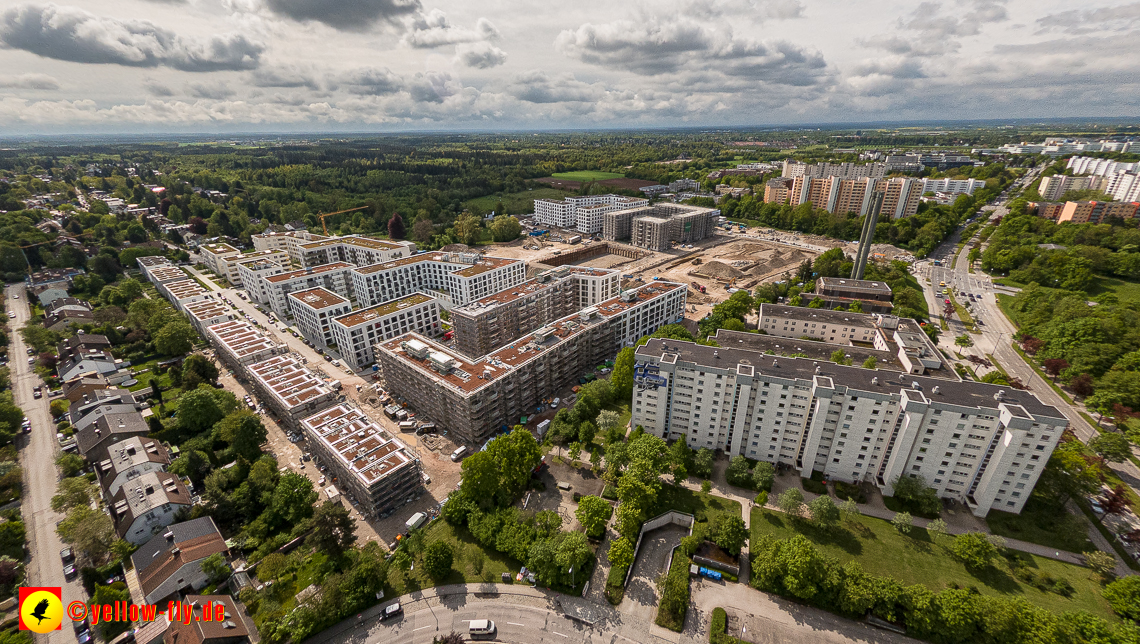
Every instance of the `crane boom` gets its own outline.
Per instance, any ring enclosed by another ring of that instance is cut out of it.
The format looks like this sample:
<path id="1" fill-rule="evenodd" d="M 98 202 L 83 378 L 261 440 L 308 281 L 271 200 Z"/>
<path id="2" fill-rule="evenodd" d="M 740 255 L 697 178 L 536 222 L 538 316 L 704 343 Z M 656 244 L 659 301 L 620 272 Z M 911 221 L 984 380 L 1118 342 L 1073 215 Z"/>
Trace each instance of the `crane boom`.
<path id="1" fill-rule="evenodd" d="M 327 224 L 325 222 L 325 218 L 329 216 L 352 212 L 369 208 L 369 206 L 362 206 L 359 207 L 332 212 L 318 215 L 323 227 L 324 234 L 328 236 Z"/>

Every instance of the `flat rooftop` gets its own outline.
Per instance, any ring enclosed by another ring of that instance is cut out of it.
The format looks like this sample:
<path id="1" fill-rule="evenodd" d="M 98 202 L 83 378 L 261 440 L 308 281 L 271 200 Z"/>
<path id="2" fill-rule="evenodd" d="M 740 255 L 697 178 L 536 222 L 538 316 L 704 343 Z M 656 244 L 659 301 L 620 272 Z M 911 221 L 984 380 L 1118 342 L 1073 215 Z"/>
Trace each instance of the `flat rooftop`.
<path id="1" fill-rule="evenodd" d="M 180 267 L 171 265 L 172 266 L 163 266 L 152 268 L 149 272 L 151 279 L 161 283 L 184 279 L 188 278 L 188 274 Z"/>
<path id="2" fill-rule="evenodd" d="M 230 263 L 245 264 L 250 262 L 263 261 L 269 257 L 287 257 L 287 252 L 280 250 L 275 250 L 267 249 L 244 254 L 239 257 L 233 258 L 226 258 Z"/>
<path id="3" fill-rule="evenodd" d="M 219 254 L 240 253 L 239 250 L 225 243 L 212 243 L 199 246 L 199 251 L 205 251 L 215 255 Z"/>
<path id="4" fill-rule="evenodd" d="M 259 381 L 278 401 L 288 411 L 325 397 L 330 399 L 333 391 L 315 374 L 302 364 L 294 354 L 284 354 L 272 357 L 267 360 L 249 365 L 252 377 Z"/>
<path id="5" fill-rule="evenodd" d="M 393 269 L 398 267 L 422 263 L 433 262 L 454 265 L 450 270 L 457 274 L 463 274 L 464 270 L 478 269 L 472 275 L 497 267 L 515 263 L 522 263 L 524 260 L 489 257 L 483 257 L 473 254 L 447 253 L 436 251 L 423 253 L 378 264 L 357 268 L 356 272 L 363 274 L 369 274 Z"/>
<path id="6" fill-rule="evenodd" d="M 1004 392 L 1003 404 L 1010 405 L 1022 405 L 1030 414 L 1061 420 L 1065 418 L 1058 410 L 1043 403 L 1028 392 L 986 383 L 964 381 L 958 382 L 916 375 L 865 369 L 858 366 L 843 366 L 829 362 L 800 358 L 774 357 L 754 350 L 731 347 L 708 347 L 689 342 L 656 338 L 638 348 L 635 353 L 640 359 L 661 358 L 663 354 L 675 355 L 678 363 L 688 363 L 698 366 L 732 369 L 739 364 L 751 365 L 755 370 L 755 377 L 766 376 L 799 381 L 809 387 L 816 375 L 831 378 L 836 386 L 845 386 L 859 391 L 878 392 L 886 395 L 899 393 L 903 389 L 912 390 L 916 382 L 923 395 L 933 402 L 972 408 L 996 410 L 999 402 L 993 397 L 1000 391 Z M 939 394 L 932 393 L 935 386 L 939 387 Z"/>
<path id="7" fill-rule="evenodd" d="M 392 436 L 372 419 L 356 408 L 345 404 L 339 404 L 302 420 L 308 435 L 317 437 L 327 452 L 340 459 L 342 466 L 368 488 L 389 476 L 394 472 L 415 462 L 403 443 Z"/>
<path id="8" fill-rule="evenodd" d="M 317 275 L 325 273 L 344 269 L 353 268 L 353 265 L 345 262 L 335 262 L 333 263 L 300 269 L 266 277 L 266 280 L 273 283 L 280 283 L 312 275 Z"/>
<path id="9" fill-rule="evenodd" d="M 423 371 L 436 380 L 445 382 L 467 394 L 489 384 L 497 378 L 519 367 L 586 329 L 601 324 L 639 304 L 678 289 L 685 289 L 685 285 L 658 281 L 633 291 L 634 297 L 628 301 L 617 297 L 590 308 L 597 313 L 584 320 L 585 310 L 562 318 L 538 330 L 534 331 L 479 359 L 472 361 L 416 333 L 408 333 L 376 345 Z M 420 342 L 430 349 L 428 357 L 421 360 L 408 353 L 401 345 L 412 340 Z M 433 360 L 447 360 L 452 367 L 448 374 L 441 373 L 432 367 Z"/>
<path id="10" fill-rule="evenodd" d="M 209 326 L 206 330 L 230 353 L 240 360 L 247 356 L 268 350 L 276 349 L 279 345 L 251 324 L 241 320 L 232 320 Z"/>
<path id="11" fill-rule="evenodd" d="M 365 237 L 352 236 L 348 237 L 326 239 L 319 241 L 301 244 L 300 248 L 308 250 L 340 244 L 346 244 L 378 250 L 398 250 L 406 247 L 406 245 L 384 240 Z"/>
<path id="12" fill-rule="evenodd" d="M 404 297 L 389 301 L 369 308 L 363 309 L 335 318 L 334 321 L 349 328 L 413 307 L 430 302 L 436 298 L 422 293 L 415 293 Z"/>
<path id="13" fill-rule="evenodd" d="M 150 267 L 171 264 L 170 260 L 162 256 L 145 256 L 137 258 L 137 262 L 142 266 Z"/>
<path id="14" fill-rule="evenodd" d="M 164 287 L 170 294 L 174 298 L 178 300 L 186 299 L 192 297 L 208 294 L 210 292 L 193 279 L 182 279 L 163 283 Z"/>
<path id="15" fill-rule="evenodd" d="M 821 322 L 831 324 L 845 324 L 862 327 L 875 327 L 875 314 L 830 310 L 822 308 L 814 309 L 809 308 L 766 303 L 762 303 L 760 309 L 760 318 L 769 317 L 792 319 L 813 322 Z"/>
<path id="16" fill-rule="evenodd" d="M 817 281 L 817 286 L 837 289 L 863 291 L 884 294 L 891 294 L 892 292 L 889 286 L 883 282 L 845 278 L 820 277 Z"/>
<path id="17" fill-rule="evenodd" d="M 231 309 L 226 305 L 214 299 L 208 299 L 190 303 L 184 306 L 188 314 L 199 320 L 206 320 L 229 314 Z"/>
<path id="18" fill-rule="evenodd" d="M 348 304 L 350 301 L 324 288 L 315 288 L 301 291 L 289 292 L 288 297 L 312 309 L 321 310 L 326 308 Z"/>
<path id="19" fill-rule="evenodd" d="M 477 263 L 473 265 L 455 272 L 455 274 L 464 277 L 473 277 L 482 273 L 513 264 L 519 263 L 523 260 L 489 257 L 482 257 Z"/>

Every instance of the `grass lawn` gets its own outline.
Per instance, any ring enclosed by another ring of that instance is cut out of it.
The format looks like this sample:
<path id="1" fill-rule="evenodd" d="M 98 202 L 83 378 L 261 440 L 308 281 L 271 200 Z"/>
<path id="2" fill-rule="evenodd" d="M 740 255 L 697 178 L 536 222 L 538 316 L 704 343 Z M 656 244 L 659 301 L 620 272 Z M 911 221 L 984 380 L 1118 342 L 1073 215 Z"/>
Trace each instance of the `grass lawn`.
<path id="1" fill-rule="evenodd" d="M 616 412 L 620 415 L 617 427 L 624 427 L 631 421 L 631 411 L 629 402 L 620 404 L 616 403 L 610 403 L 602 409 Z"/>
<path id="2" fill-rule="evenodd" d="M 1094 296 L 1109 292 L 1115 293 L 1120 300 L 1140 300 L 1140 283 L 1124 281 L 1120 279 L 1098 276 L 1094 280 L 1092 287 L 1089 290 L 1089 295 Z"/>
<path id="3" fill-rule="evenodd" d="M 396 592 L 403 593 L 431 586 L 464 583 L 476 583 L 488 581 L 501 582 L 501 573 L 509 572 L 512 576 L 518 572 L 522 564 L 501 553 L 483 548 L 465 527 L 456 528 L 440 518 L 426 527 L 425 546 L 440 540 L 449 543 L 453 552 L 453 569 L 451 574 L 443 580 L 434 581 L 419 567 L 409 573 L 407 586 L 402 589 L 394 582 Z M 468 555 L 476 550 L 483 554 L 483 562 L 480 573 L 476 573 Z"/>
<path id="4" fill-rule="evenodd" d="M 624 178 L 626 176 L 621 173 L 614 173 L 598 171 L 584 170 L 578 171 L 551 174 L 553 178 L 571 181 L 596 181 L 610 179 Z"/>
<path id="5" fill-rule="evenodd" d="M 820 530 L 803 521 L 793 521 L 783 514 L 757 508 L 752 510 L 752 540 L 766 533 L 782 539 L 801 533 L 818 546 L 821 552 L 844 563 L 856 559 L 868 573 L 893 577 L 905 584 L 922 584 L 936 592 L 956 583 L 963 587 L 974 586 L 984 595 L 1021 597 L 1034 604 L 1057 613 L 1076 610 L 1085 610 L 1114 622 L 1116 618 L 1102 596 L 1096 575 L 1088 569 L 1040 557 L 1025 555 L 1028 566 L 1040 573 L 1068 581 L 1076 591 L 1069 598 L 1025 584 L 1012 575 L 1004 559 L 998 559 L 993 567 L 980 576 L 973 575 L 948 552 L 952 537 L 939 537 L 936 544 L 924 529 L 914 527 L 909 536 L 900 535 L 889 522 L 863 515 L 830 532 Z"/>
<path id="6" fill-rule="evenodd" d="M 469 200 L 464 204 L 468 209 L 482 213 L 488 213 L 497 208 L 497 204 L 501 201 L 507 214 L 515 215 L 533 213 L 533 199 L 552 199 L 559 200 L 570 194 L 565 191 L 553 188 L 536 188 L 532 190 L 498 195 L 491 195 Z"/>
<path id="7" fill-rule="evenodd" d="M 1058 513 L 1032 496 L 1020 515 L 992 510 L 986 518 L 987 525 L 992 532 L 1002 536 L 1080 554 L 1095 549 L 1088 538 L 1089 523 L 1083 515 L 1068 513 Z"/>
<path id="8" fill-rule="evenodd" d="M 741 516 L 741 506 L 737 501 L 668 484 L 663 484 L 658 495 L 656 504 L 647 514 L 649 518 L 653 518 L 671 510 L 675 510 L 693 515 L 700 522 L 707 521 L 712 524 L 716 517 L 722 514 Z"/>

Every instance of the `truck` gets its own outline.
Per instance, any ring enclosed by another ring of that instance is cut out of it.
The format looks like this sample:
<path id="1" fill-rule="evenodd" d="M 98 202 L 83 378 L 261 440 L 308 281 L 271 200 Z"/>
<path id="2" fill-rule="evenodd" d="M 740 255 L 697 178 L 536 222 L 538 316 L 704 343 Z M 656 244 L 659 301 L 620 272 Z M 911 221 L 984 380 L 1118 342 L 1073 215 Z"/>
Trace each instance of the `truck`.
<path id="1" fill-rule="evenodd" d="M 403 421 L 398 424 L 399 430 L 403 432 L 412 431 L 416 429 L 416 421 Z"/>
<path id="2" fill-rule="evenodd" d="M 572 245 L 578 243 L 582 241 L 582 237 L 579 235 L 575 235 L 570 237 L 567 241 L 567 243 Z"/>
<path id="3" fill-rule="evenodd" d="M 706 288 L 693 280 L 692 286 L 695 291 L 702 293 L 706 293 Z"/>
<path id="4" fill-rule="evenodd" d="M 418 512 L 414 514 L 406 521 L 405 526 L 409 532 L 422 526 L 426 520 L 427 516 L 422 512 Z"/>

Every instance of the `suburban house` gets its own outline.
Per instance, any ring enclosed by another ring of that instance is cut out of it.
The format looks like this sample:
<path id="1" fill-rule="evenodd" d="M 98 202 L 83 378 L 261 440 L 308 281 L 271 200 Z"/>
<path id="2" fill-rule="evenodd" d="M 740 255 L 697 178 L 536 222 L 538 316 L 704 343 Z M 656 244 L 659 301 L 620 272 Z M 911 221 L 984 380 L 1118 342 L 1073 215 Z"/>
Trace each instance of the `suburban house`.
<path id="1" fill-rule="evenodd" d="M 152 537 L 130 556 L 133 566 L 131 573 L 137 580 L 137 585 L 127 580 L 136 603 L 157 604 L 177 593 L 201 590 L 209 581 L 201 569 L 201 564 L 204 559 L 218 553 L 227 554 L 228 550 L 222 535 L 211 517 L 207 516 L 193 520 L 169 525 L 163 532 Z M 141 596 L 135 597 L 136 588 Z"/>
<path id="2" fill-rule="evenodd" d="M 138 412 L 133 410 L 126 413 L 113 413 L 100 416 L 75 434 L 78 452 L 91 463 L 98 464 L 110 458 L 112 446 L 128 438 L 135 437 L 145 437 L 151 429 Z"/>
<path id="3" fill-rule="evenodd" d="M 145 543 L 174 521 L 174 515 L 181 509 L 191 507 L 191 496 L 188 489 L 175 474 L 166 472 L 148 472 L 125 483 L 110 500 L 111 513 L 118 536 L 137 545 Z"/>
<path id="4" fill-rule="evenodd" d="M 183 601 L 192 605 L 195 614 L 189 619 L 184 618 L 170 623 L 163 640 L 165 644 L 245 644 L 251 641 L 251 634 L 256 632 L 255 628 L 236 607 L 233 598 L 228 595 L 187 595 Z M 222 605 L 223 621 L 203 619 L 202 611 L 209 610 L 213 612 L 218 605 Z"/>
<path id="5" fill-rule="evenodd" d="M 111 344 L 104 335 L 86 334 L 81 331 L 76 336 L 66 339 L 57 346 L 58 361 L 57 366 L 57 373 L 61 381 L 69 380 L 77 375 L 93 371 L 102 374 L 112 374 L 129 365 L 129 363 L 114 358 L 110 351 Z"/>
<path id="6" fill-rule="evenodd" d="M 95 470 L 104 493 L 110 496 L 116 494 L 126 482 L 147 472 L 164 471 L 171 461 L 169 453 L 165 447 L 156 440 L 142 436 L 132 436 L 111 445 L 108 450 L 108 457 L 95 465 Z"/>

